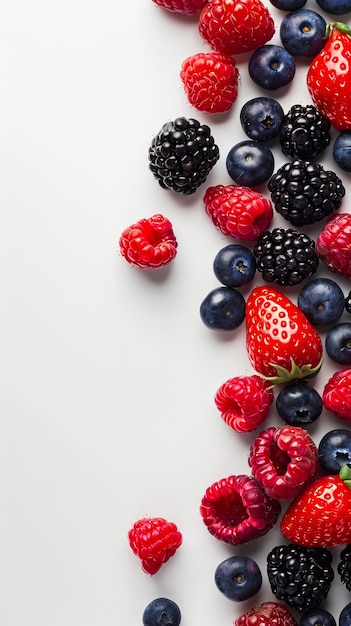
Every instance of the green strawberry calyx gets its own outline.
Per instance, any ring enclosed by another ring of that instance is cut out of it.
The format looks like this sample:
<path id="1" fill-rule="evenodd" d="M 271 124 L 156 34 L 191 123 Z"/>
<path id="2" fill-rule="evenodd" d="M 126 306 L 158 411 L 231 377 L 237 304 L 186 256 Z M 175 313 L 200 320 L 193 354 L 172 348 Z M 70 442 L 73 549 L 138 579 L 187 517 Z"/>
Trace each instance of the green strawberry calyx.
<path id="1" fill-rule="evenodd" d="M 297 365 L 292 357 L 290 357 L 290 370 L 283 366 L 274 363 L 270 363 L 270 366 L 276 370 L 277 374 L 272 376 L 261 376 L 265 380 L 271 382 L 271 388 L 278 384 L 286 383 L 298 379 L 303 379 L 308 377 L 310 378 L 316 375 L 320 369 L 323 361 L 323 356 L 320 360 L 316 367 L 311 367 L 311 364 L 305 364 L 301 366 L 301 367 Z"/>
<path id="2" fill-rule="evenodd" d="M 341 32 L 348 35 L 351 35 L 351 28 L 347 25 L 341 22 L 332 22 L 327 25 L 326 29 L 325 38 L 328 39 L 333 29 L 339 30 Z"/>
<path id="3" fill-rule="evenodd" d="M 339 472 L 339 476 L 342 481 L 351 489 L 351 464 L 344 464 L 341 468 Z"/>

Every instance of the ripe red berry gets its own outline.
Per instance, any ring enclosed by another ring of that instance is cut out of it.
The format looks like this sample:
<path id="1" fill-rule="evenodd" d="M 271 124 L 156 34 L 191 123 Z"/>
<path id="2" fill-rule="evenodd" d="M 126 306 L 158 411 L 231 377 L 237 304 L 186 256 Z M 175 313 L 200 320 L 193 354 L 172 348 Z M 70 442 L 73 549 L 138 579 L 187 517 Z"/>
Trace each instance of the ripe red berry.
<path id="1" fill-rule="evenodd" d="M 274 22 L 267 7 L 259 0 L 242 0 L 238 2 L 231 0 L 212 0 L 205 5 L 200 14 L 199 21 L 199 31 L 204 40 L 215 50 L 224 54 L 233 55 L 254 50 L 263 45 L 273 37 L 275 30 Z"/>
<path id="2" fill-rule="evenodd" d="M 274 393 L 269 387 L 269 382 L 257 375 L 249 376 L 238 376 L 228 380 L 220 386 L 215 395 L 215 403 L 221 414 L 222 419 L 234 430 L 238 432 L 249 432 L 255 430 L 267 417 L 274 399 Z"/>
<path id="3" fill-rule="evenodd" d="M 271 427 L 260 432 L 252 443 L 248 460 L 253 475 L 263 486 L 270 497 L 280 500 L 288 500 L 297 496 L 316 475 L 319 468 L 318 450 L 308 432 L 304 428 L 287 425 L 279 428 Z"/>
<path id="4" fill-rule="evenodd" d="M 273 209 L 271 201 L 258 192 L 248 188 L 235 185 L 218 185 L 207 188 L 203 200 L 207 214 L 211 217 L 213 224 L 220 229 L 223 234 L 242 240 L 257 240 L 261 233 L 269 227 L 273 217 Z"/>
<path id="5" fill-rule="evenodd" d="M 262 486 L 255 478 L 244 475 L 233 475 L 215 482 L 207 489 L 200 504 L 200 513 L 209 533 L 219 540 L 235 546 L 244 544 L 265 534 L 271 529 L 278 519 L 281 509 L 279 502 L 269 497 Z"/>
<path id="6" fill-rule="evenodd" d="M 351 214 L 341 213 L 331 217 L 326 224 L 316 240 L 316 250 L 321 260 L 327 265 L 330 270 L 339 274 L 347 278 L 351 278 Z"/>
<path id="7" fill-rule="evenodd" d="M 130 263 L 144 269 L 154 269 L 159 268 L 167 264 L 174 259 L 177 249 L 177 242 L 170 221 L 161 214 L 156 214 L 147 219 L 142 219 L 125 229 L 122 233 L 119 241 L 120 251 L 123 257 Z"/>
<path id="8" fill-rule="evenodd" d="M 208 0 L 152 0 L 156 5 L 172 12 L 191 15 L 199 12 L 204 7 Z"/>
<path id="9" fill-rule="evenodd" d="M 236 99 L 238 94 L 238 88 L 239 72 L 236 66 L 235 60 L 230 56 L 215 52 L 209 52 L 207 53 L 200 53 L 190 56 L 184 60 L 181 67 L 180 76 L 184 86 L 185 92 L 190 103 L 198 110 L 207 113 L 222 113 L 229 110 Z"/>
<path id="10" fill-rule="evenodd" d="M 265 602 L 258 606 L 252 608 L 235 620 L 233 626 L 297 626 L 297 622 L 286 607 L 282 604 L 277 602 L 273 602 Z"/>
<path id="11" fill-rule="evenodd" d="M 141 559 L 142 570 L 153 576 L 161 567 L 165 563 L 174 555 L 176 551 L 182 543 L 182 536 L 177 527 L 173 522 L 166 521 L 164 518 L 157 517 L 155 518 L 142 518 L 136 521 L 128 533 L 129 544 L 135 555 Z"/>
<path id="12" fill-rule="evenodd" d="M 322 395 L 322 400 L 325 408 L 333 413 L 337 417 L 351 422 L 351 369 L 336 371 L 330 378 L 325 385 Z"/>

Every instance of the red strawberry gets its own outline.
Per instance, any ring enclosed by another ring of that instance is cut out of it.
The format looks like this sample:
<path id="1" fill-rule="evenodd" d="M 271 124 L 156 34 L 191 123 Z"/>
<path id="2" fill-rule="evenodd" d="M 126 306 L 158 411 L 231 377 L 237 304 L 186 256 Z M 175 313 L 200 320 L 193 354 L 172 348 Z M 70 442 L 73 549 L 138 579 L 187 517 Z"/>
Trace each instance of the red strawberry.
<path id="1" fill-rule="evenodd" d="M 283 535 L 289 542 L 308 547 L 323 547 L 328 548 L 351 543 L 351 467 L 345 464 L 341 469 L 339 475 L 324 476 L 316 479 L 298 496 L 293 500 L 282 518 L 280 528 Z"/>
<path id="2" fill-rule="evenodd" d="M 144 269 L 154 269 L 159 268 L 167 264 L 174 259 L 177 249 L 177 242 L 170 221 L 159 213 L 147 219 L 142 219 L 125 229 L 122 233 L 119 240 L 120 250 L 123 257 L 130 263 Z"/>
<path id="3" fill-rule="evenodd" d="M 330 24 L 327 28 L 327 40 L 321 51 L 313 60 L 307 72 L 307 86 L 312 99 L 316 107 L 325 118 L 339 131 L 351 130 L 351 29 L 344 24 L 338 22 Z"/>
<path id="4" fill-rule="evenodd" d="M 281 603 L 269 601 L 270 602 L 265 602 L 258 606 L 250 609 L 249 611 L 242 615 L 234 621 L 233 626 L 297 626 L 297 622 L 286 607 Z"/>
<path id="5" fill-rule="evenodd" d="M 347 278 L 351 278 L 351 215 L 346 213 L 340 213 L 330 218 L 319 235 L 316 241 L 316 251 L 322 261 L 327 265 L 330 270 L 339 274 Z"/>
<path id="6" fill-rule="evenodd" d="M 239 2 L 235 0 L 211 0 L 201 11 L 199 19 L 199 31 L 204 40 L 215 50 L 224 54 L 232 55 L 252 51 L 264 44 L 273 37 L 275 30 L 274 22 L 268 9 L 260 0 L 243 0 Z"/>
<path id="7" fill-rule="evenodd" d="M 351 369 L 346 369 L 334 373 L 325 385 L 322 396 L 324 407 L 335 414 L 339 418 L 344 420 L 351 421 Z"/>
<path id="8" fill-rule="evenodd" d="M 215 52 L 199 53 L 187 58 L 183 61 L 180 74 L 188 100 L 198 110 L 207 113 L 222 113 L 229 110 L 236 99 L 238 94 L 238 88 L 239 72 L 233 58 L 229 56 Z"/>
<path id="9" fill-rule="evenodd" d="M 158 517 L 159 518 L 142 518 L 136 521 L 128 533 L 129 544 L 133 551 L 141 560 L 142 570 L 149 574 L 153 575 L 173 556 L 182 542 L 182 536 L 174 523 Z"/>
<path id="10" fill-rule="evenodd" d="M 246 346 L 250 361 L 255 370 L 274 384 L 315 375 L 321 367 L 323 354 L 323 346 L 320 336 L 301 310 L 286 296 L 276 289 L 269 286 L 259 286 L 252 290 L 246 301 Z"/>
<path id="11" fill-rule="evenodd" d="M 242 240 L 257 240 L 260 235 L 269 227 L 273 217 L 273 209 L 271 201 L 258 192 L 248 188 L 235 185 L 216 185 L 207 189 L 203 198 L 206 212 L 211 218 L 214 225 L 219 228 L 223 234 Z"/>
<path id="12" fill-rule="evenodd" d="M 269 388 L 269 382 L 257 375 L 249 376 L 238 376 L 228 380 L 220 386 L 215 395 L 215 403 L 221 414 L 222 419 L 234 430 L 238 432 L 250 432 L 256 429 L 267 417 L 274 399 L 274 392 Z"/>
<path id="13" fill-rule="evenodd" d="M 158 6 L 164 8 L 172 12 L 191 15 L 199 12 L 204 7 L 208 0 L 151 0 Z"/>

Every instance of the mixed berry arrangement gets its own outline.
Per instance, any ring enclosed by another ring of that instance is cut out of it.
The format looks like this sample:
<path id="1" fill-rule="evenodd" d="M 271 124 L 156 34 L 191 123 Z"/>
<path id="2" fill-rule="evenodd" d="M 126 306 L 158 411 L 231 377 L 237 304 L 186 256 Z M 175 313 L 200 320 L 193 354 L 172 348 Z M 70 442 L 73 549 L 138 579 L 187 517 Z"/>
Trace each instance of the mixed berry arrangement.
<path id="1" fill-rule="evenodd" d="M 342 317 L 351 314 L 351 290 L 345 294 L 337 279 L 351 279 L 351 216 L 342 208 L 346 191 L 341 177 L 321 163 L 321 156 L 329 149 L 336 165 L 347 175 L 351 170 L 351 29 L 341 21 L 326 21 L 319 11 L 344 16 L 351 10 L 351 1 L 317 0 L 315 10 L 306 9 L 304 0 L 269 0 L 282 14 L 281 24 L 275 24 L 267 4 L 254 0 L 151 0 L 160 10 L 198 17 L 197 27 L 206 49 L 183 60 L 178 77 L 189 105 L 209 118 L 209 124 L 182 115 L 163 124 L 150 143 L 147 166 L 164 192 L 187 195 L 202 194 L 200 204 L 214 226 L 229 241 L 213 258 L 213 275 L 220 282 L 199 302 L 199 320 L 210 330 L 221 333 L 234 333 L 245 325 L 246 351 L 253 373 L 234 376 L 222 383 L 214 394 L 214 403 L 222 420 L 234 433 L 252 433 L 252 439 L 247 451 L 247 472 L 225 476 L 208 486 L 200 501 L 199 515 L 211 537 L 232 547 L 249 547 L 221 562 L 214 573 L 214 582 L 224 596 L 236 603 L 251 601 L 253 605 L 233 621 L 234 626 L 336 626 L 336 618 L 324 607 L 335 577 L 351 591 L 351 429 L 346 428 L 351 419 L 351 324 Z M 127 226 L 119 239 L 120 253 L 128 263 L 145 271 L 157 271 L 175 260 L 178 244 L 170 219 L 159 213 Z M 144 517 L 136 521 L 128 534 L 129 544 L 145 573 L 154 576 L 180 547 L 184 538 L 174 522 L 160 517 Z M 234 106 L 241 86 L 236 56 L 246 54 L 248 73 L 260 92 L 239 110 L 238 124 L 249 139 L 236 143 L 226 156 L 226 170 L 233 184 L 205 185 L 221 154 L 211 129 L 211 116 L 227 112 Z M 308 59 L 306 83 L 311 102 L 297 102 L 285 113 L 278 99 L 261 93 L 267 91 L 274 94 L 294 80 L 298 58 Z M 146 607 L 142 618 L 144 626 L 180 625 L 181 609 L 170 598 L 158 597 Z M 265 574 L 250 553 L 250 543 L 268 533 L 278 526 L 282 542 L 267 553 Z M 308 429 L 325 411 L 329 411 L 337 425 L 316 442 Z M 322 394 L 314 388 L 314 379 L 322 377 L 325 357 L 335 364 L 335 371 L 323 384 Z M 275 601 L 254 602 L 265 575 Z M 338 614 L 339 626 L 351 625 L 351 600 Z M 287 161 L 277 168 L 271 141 L 275 140 Z M 266 428 L 264 421 L 275 411 L 279 422 Z M 286 221 L 286 227 L 273 225 L 275 215 Z M 310 226 L 320 225 L 317 238 L 312 238 Z M 270 42 L 278 29 L 282 45 Z M 336 565 L 332 549 L 342 548 Z"/>

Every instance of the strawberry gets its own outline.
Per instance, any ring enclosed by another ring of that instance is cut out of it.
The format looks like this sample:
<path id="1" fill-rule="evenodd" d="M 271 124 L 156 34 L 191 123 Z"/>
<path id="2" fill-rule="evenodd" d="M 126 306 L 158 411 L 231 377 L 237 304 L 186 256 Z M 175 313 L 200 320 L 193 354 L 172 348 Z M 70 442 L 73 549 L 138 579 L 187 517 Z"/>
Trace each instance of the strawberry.
<path id="1" fill-rule="evenodd" d="M 314 480 L 303 492 L 294 499 L 281 519 L 280 529 L 284 537 L 291 542 L 303 546 L 329 548 L 351 543 L 351 466 L 344 464 L 341 469 L 339 475 L 333 475 L 323 476 Z"/>
<path id="2" fill-rule="evenodd" d="M 327 40 L 321 51 L 313 60 L 307 72 L 307 86 L 312 99 L 316 107 L 325 118 L 339 131 L 351 130 L 351 100 L 350 96 L 351 88 L 351 29 L 338 21 L 327 26 L 326 36 Z"/>
<path id="3" fill-rule="evenodd" d="M 227 55 L 215 52 L 202 53 L 202 52 L 186 58 L 182 64 L 180 74 L 188 100 L 197 110 L 207 113 L 222 113 L 229 110 L 232 106 L 238 95 L 238 88 L 239 72 L 233 58 Z"/>
<path id="4" fill-rule="evenodd" d="M 274 385 L 280 383 L 315 375 L 321 367 L 323 355 L 323 346 L 319 334 L 307 319 L 304 313 L 286 296 L 274 288 L 266 285 L 254 288 L 247 298 L 246 307 L 246 345 L 249 359 L 255 370 Z"/>
<path id="5" fill-rule="evenodd" d="M 201 11 L 199 19 L 199 31 L 204 40 L 210 45 L 213 50 L 226 54 L 231 55 L 252 51 L 263 45 L 273 37 L 275 30 L 274 22 L 267 7 L 259 0 L 242 0 L 238 2 L 234 0 L 211 0 Z"/>
<path id="6" fill-rule="evenodd" d="M 152 0 L 156 5 L 170 11 L 171 12 L 190 15 L 200 12 L 208 0 Z"/>

